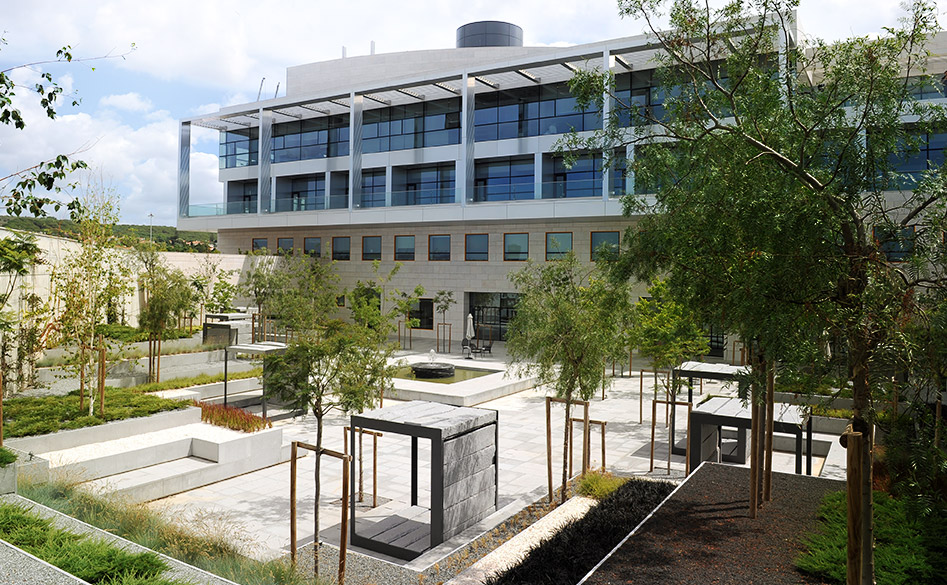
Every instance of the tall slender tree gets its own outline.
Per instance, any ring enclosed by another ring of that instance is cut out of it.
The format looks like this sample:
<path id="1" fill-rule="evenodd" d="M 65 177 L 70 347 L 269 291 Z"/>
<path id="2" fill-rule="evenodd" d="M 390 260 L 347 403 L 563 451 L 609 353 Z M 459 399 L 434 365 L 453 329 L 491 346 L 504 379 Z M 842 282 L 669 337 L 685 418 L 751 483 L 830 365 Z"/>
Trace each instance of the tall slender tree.
<path id="1" fill-rule="evenodd" d="M 854 398 L 853 428 L 864 435 L 860 453 L 862 478 L 848 482 L 851 495 L 860 494 L 861 507 L 849 520 L 860 525 L 860 545 L 851 555 L 850 574 L 866 585 L 873 581 L 871 473 L 873 434 L 872 397 L 880 390 L 884 369 L 882 348 L 897 341 L 896 329 L 907 295 L 942 283 L 943 180 L 922 180 L 896 173 L 901 158 L 917 152 L 928 130 L 945 119 L 940 105 L 915 99 L 919 89 L 935 87 L 936 80 L 925 74 L 926 42 L 937 26 L 933 6 L 919 0 L 909 5 L 901 27 L 887 29 L 878 37 L 797 44 L 794 0 L 731 1 L 716 9 L 692 0 L 620 0 L 620 14 L 643 20 L 650 29 L 660 67 L 652 103 L 641 108 L 613 89 L 611 74 L 580 74 L 572 84 L 584 103 L 617 100 L 609 129 L 587 141 L 574 136 L 569 144 L 613 150 L 618 144 L 632 144 L 637 156 L 632 171 L 656 197 L 656 204 L 629 195 L 629 208 L 650 213 L 633 239 L 659 245 L 630 246 L 649 253 L 637 256 L 640 264 L 655 260 L 672 273 L 669 285 L 685 292 L 705 281 L 731 285 L 731 293 L 718 297 L 720 309 L 739 315 L 731 321 L 748 341 L 764 333 L 762 313 L 773 312 L 783 324 L 769 331 L 793 338 L 830 337 L 846 360 Z M 736 227 L 732 243 L 720 230 L 703 230 L 714 220 Z M 718 258 L 715 269 L 699 260 L 692 249 Z M 690 229 L 684 224 L 699 212 L 704 219 Z M 664 31 L 657 24 L 666 16 L 671 25 Z M 763 352 L 771 351 L 771 343 L 760 343 Z"/>
<path id="2" fill-rule="evenodd" d="M 565 502 L 568 477 L 568 429 L 571 423 L 573 400 L 590 400 L 598 389 L 611 384 L 604 370 L 605 360 L 616 352 L 615 347 L 623 345 L 622 314 L 628 311 L 628 290 L 623 286 L 613 287 L 604 276 L 580 264 L 571 251 L 567 256 L 557 261 L 543 264 L 529 262 L 526 267 L 510 276 L 520 295 L 509 330 L 507 341 L 512 364 L 523 372 L 537 375 L 537 385 L 550 387 L 557 397 L 565 399 L 561 502 Z"/>

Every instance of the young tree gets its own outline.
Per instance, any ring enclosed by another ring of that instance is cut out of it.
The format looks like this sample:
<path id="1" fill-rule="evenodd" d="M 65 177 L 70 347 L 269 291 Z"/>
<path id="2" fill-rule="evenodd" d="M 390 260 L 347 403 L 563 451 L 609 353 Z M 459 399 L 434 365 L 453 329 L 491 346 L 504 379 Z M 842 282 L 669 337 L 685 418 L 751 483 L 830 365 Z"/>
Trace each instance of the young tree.
<path id="1" fill-rule="evenodd" d="M 436 293 L 433 299 L 435 310 L 440 313 L 442 318 L 441 327 L 446 333 L 447 328 L 443 326 L 446 324 L 446 314 L 456 302 L 453 291 L 445 290 L 441 290 Z M 440 332 L 438 332 L 438 340 L 440 340 Z"/>
<path id="2" fill-rule="evenodd" d="M 92 180 L 87 186 L 81 201 L 77 237 L 80 249 L 66 257 L 52 269 L 52 282 L 56 304 L 54 311 L 62 341 L 76 345 L 72 363 L 80 380 L 84 380 L 94 357 L 90 349 L 94 346 L 96 325 L 107 323 L 108 308 L 120 305 L 131 291 L 128 259 L 113 247 L 115 240 L 113 229 L 118 219 L 118 197 L 111 189 Z M 90 393 L 89 409 L 92 414 L 94 392 Z"/>
<path id="3" fill-rule="evenodd" d="M 141 286 L 145 294 L 145 300 L 139 313 L 139 327 L 149 333 L 149 382 L 160 382 L 160 360 L 162 340 L 169 324 L 192 305 L 193 291 L 185 275 L 179 270 L 168 267 L 163 261 L 154 247 L 149 245 L 138 249 L 138 259 L 144 269 L 139 278 Z"/>
<path id="4" fill-rule="evenodd" d="M 257 256 L 253 266 L 244 273 L 244 280 L 238 286 L 238 290 L 243 294 L 251 298 L 257 307 L 261 330 L 265 329 L 265 323 L 269 314 L 268 307 L 269 301 L 282 284 L 280 280 L 284 281 L 290 276 L 277 270 L 281 257 Z M 300 261 L 292 261 L 293 265 Z"/>
<path id="5" fill-rule="evenodd" d="M 570 426 L 572 400 L 590 400 L 598 389 L 609 384 L 603 366 L 607 357 L 614 354 L 615 346 L 622 344 L 621 315 L 627 311 L 628 295 L 627 288 L 611 286 L 605 279 L 582 266 L 571 252 L 558 261 L 543 264 L 531 263 L 509 277 L 521 294 L 508 332 L 507 345 L 514 366 L 521 372 L 536 375 L 538 385 L 550 385 L 557 397 L 565 399 L 565 430 Z M 565 502 L 568 477 L 568 431 L 563 437 L 562 487 L 561 502 Z"/>
<path id="6" fill-rule="evenodd" d="M 397 318 L 405 309 L 400 293 L 387 286 L 397 269 L 370 282 L 359 282 L 349 296 L 349 320 L 338 319 L 336 300 L 340 293 L 332 264 L 309 255 L 296 254 L 281 257 L 273 264 L 269 290 L 272 315 L 285 327 L 294 330 L 285 354 L 270 357 L 264 372 L 264 387 L 267 394 L 293 403 L 297 409 L 312 413 L 316 420 L 315 486 L 314 557 L 318 573 L 320 477 L 324 418 L 330 411 L 359 412 L 373 405 L 391 379 L 395 368 L 388 362 L 397 347 L 388 341 Z"/>
<path id="7" fill-rule="evenodd" d="M 760 238 L 738 239 L 739 246 L 727 250 L 736 270 L 760 277 L 763 285 L 752 288 L 757 300 L 742 306 L 759 310 L 763 300 L 781 316 L 785 334 L 793 315 L 806 317 L 800 329 L 811 339 L 827 333 L 838 340 L 847 361 L 854 398 L 854 429 L 863 434 L 860 481 L 847 487 L 863 504 L 849 522 L 861 519 L 860 548 L 851 555 L 850 573 L 866 584 L 873 582 L 872 529 L 872 396 L 880 389 L 885 345 L 896 342 L 895 327 L 906 297 L 923 288 L 942 285 L 942 246 L 937 244 L 944 226 L 942 182 L 913 183 L 895 171 L 899 158 L 917 151 L 927 129 L 944 118 L 940 106 L 913 98 L 917 88 L 935 86 L 924 72 L 926 38 L 937 29 L 933 6 L 915 1 L 901 28 L 887 30 L 876 38 L 856 38 L 832 44 L 815 41 L 805 48 L 795 44 L 794 2 L 787 0 L 732 1 L 717 9 L 689 0 L 621 0 L 620 13 L 646 21 L 656 47 L 662 102 L 641 108 L 611 91 L 610 74 L 580 75 L 572 86 L 588 100 L 602 101 L 604 93 L 618 100 L 609 129 L 590 141 L 572 140 L 571 144 L 612 150 L 617 144 L 635 143 L 635 181 L 645 179 L 658 198 L 637 237 L 671 247 L 651 247 L 649 254 L 683 281 L 684 276 L 729 283 L 729 272 L 710 272 L 692 263 L 694 247 L 711 255 L 722 247 L 718 233 L 701 231 L 707 220 L 690 230 L 684 225 L 692 208 L 739 224 L 738 233 L 785 239 L 764 247 Z M 909 263 L 891 263 L 891 250 L 900 250 Z M 622 114 L 630 116 L 634 128 L 619 128 Z M 667 14 L 671 27 L 661 32 L 656 23 Z M 673 230 L 675 240 L 654 235 L 665 228 Z M 642 200 L 630 196 L 629 206 L 641 210 Z M 772 272 L 766 265 L 793 266 Z"/>
<path id="8" fill-rule="evenodd" d="M 642 298 L 634 305 L 633 312 L 631 338 L 641 354 L 651 359 L 652 365 L 656 370 L 662 369 L 669 370 L 678 366 L 683 362 L 705 354 L 708 350 L 707 335 L 694 313 L 671 297 L 665 282 L 656 280 L 648 289 L 650 298 Z M 680 380 L 669 375 L 666 388 L 667 398 L 672 404 L 670 408 L 671 416 L 670 426 L 669 451 L 673 450 L 673 445 L 676 409 L 674 405 L 680 386 Z"/>

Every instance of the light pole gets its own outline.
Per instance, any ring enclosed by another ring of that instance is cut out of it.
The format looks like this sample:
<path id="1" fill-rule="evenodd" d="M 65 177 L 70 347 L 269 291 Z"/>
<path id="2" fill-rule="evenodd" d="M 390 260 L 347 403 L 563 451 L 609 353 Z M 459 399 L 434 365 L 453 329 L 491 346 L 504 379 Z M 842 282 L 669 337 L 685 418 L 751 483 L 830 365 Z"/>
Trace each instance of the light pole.
<path id="1" fill-rule="evenodd" d="M 154 217 L 153 213 L 149 213 L 148 218 L 149 216 L 149 241 L 152 245 L 153 243 L 153 217 Z"/>

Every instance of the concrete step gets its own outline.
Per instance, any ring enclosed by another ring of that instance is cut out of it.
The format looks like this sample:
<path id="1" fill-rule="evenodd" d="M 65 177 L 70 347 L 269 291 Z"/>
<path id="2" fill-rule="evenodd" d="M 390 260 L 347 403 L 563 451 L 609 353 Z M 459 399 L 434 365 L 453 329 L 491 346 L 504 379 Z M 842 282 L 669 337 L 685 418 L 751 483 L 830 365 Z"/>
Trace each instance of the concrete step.
<path id="1" fill-rule="evenodd" d="M 96 479 L 83 484 L 95 490 L 117 493 L 134 501 L 151 501 L 214 483 L 288 461 L 291 455 L 290 443 L 283 444 L 282 429 L 274 428 L 250 434 L 242 433 L 235 439 L 217 442 L 193 437 L 189 454 L 184 457 Z"/>

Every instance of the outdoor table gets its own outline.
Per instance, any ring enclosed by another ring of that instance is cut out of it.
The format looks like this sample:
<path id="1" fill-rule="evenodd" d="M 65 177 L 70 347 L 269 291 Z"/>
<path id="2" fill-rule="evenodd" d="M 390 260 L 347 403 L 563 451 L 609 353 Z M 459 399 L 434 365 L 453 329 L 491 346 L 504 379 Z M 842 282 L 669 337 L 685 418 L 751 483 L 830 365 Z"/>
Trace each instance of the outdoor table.
<path id="1" fill-rule="evenodd" d="M 720 453 L 720 427 L 734 427 L 738 429 L 737 462 L 744 463 L 746 458 L 746 430 L 751 427 L 751 413 L 740 398 L 715 397 L 691 410 L 690 427 L 690 468 L 695 469 L 709 455 L 714 452 Z M 775 405 L 774 420 L 774 432 L 795 435 L 795 473 L 802 474 L 803 432 L 804 424 L 807 434 L 807 474 L 811 475 L 812 458 L 811 449 L 811 421 L 800 407 L 793 405 L 780 403 Z"/>

